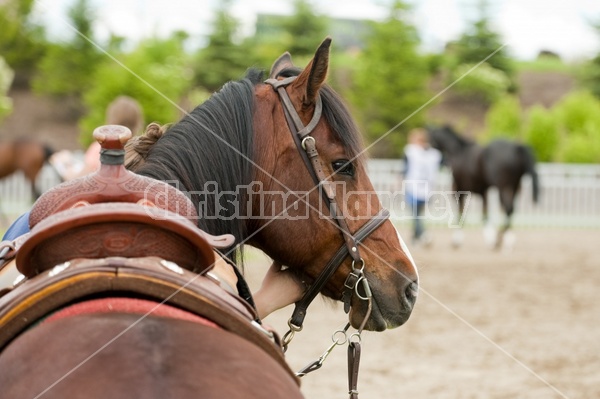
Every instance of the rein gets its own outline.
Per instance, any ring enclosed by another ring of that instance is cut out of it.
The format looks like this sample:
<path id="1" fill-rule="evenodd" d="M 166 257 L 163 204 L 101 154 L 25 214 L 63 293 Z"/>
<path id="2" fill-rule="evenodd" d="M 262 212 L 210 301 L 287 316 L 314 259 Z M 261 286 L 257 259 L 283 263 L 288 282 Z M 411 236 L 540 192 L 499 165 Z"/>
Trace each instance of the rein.
<path id="1" fill-rule="evenodd" d="M 359 252 L 358 244 L 384 223 L 390 216 L 389 211 L 383 209 L 354 233 L 350 232 L 345 216 L 337 204 L 335 189 L 324 171 L 316 146 L 316 140 L 310 135 L 320 121 L 322 114 L 322 102 L 320 93 L 317 97 L 314 113 L 309 123 L 305 127 L 284 87 L 295 81 L 296 75 L 281 80 L 269 79 L 265 81 L 277 92 L 282 103 L 285 117 L 296 146 L 315 184 L 319 189 L 333 219 L 341 232 L 344 243 L 327 264 L 296 304 L 291 317 L 288 321 L 289 331 L 283 336 L 282 343 L 285 351 L 296 333 L 301 331 L 308 307 L 349 254 L 352 259 L 352 270 L 345 280 L 342 298 L 346 314 L 350 311 L 352 294 L 354 293 L 362 300 L 368 301 L 368 309 L 359 329 L 348 338 L 345 334 L 351 323 L 348 323 L 344 329 L 335 332 L 333 338 L 334 343 L 324 352 L 319 359 L 311 363 L 296 374 L 300 377 L 321 367 L 326 358 L 335 346 L 348 342 L 348 363 L 349 393 L 351 399 L 358 399 L 357 383 L 361 349 L 360 344 L 361 333 L 370 315 L 372 307 L 372 294 L 364 272 L 365 263 Z M 359 285 L 363 288 L 365 295 L 359 293 Z M 343 334 L 343 341 L 337 336 Z"/>

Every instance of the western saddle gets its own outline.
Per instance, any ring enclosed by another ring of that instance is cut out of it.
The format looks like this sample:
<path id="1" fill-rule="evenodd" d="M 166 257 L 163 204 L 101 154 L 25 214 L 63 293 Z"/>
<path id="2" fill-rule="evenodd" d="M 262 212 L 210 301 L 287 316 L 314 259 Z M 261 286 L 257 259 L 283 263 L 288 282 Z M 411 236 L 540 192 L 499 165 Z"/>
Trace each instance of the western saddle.
<path id="1" fill-rule="evenodd" d="M 124 145 L 131 137 L 130 129 L 117 125 L 107 125 L 96 129 L 93 136 L 101 145 L 101 166 L 97 172 L 59 185 L 42 195 L 33 206 L 29 220 L 31 231 L 26 237 L 21 237 L 10 249 L 22 278 L 0 296 L 0 351 L 22 332 L 50 314 L 85 298 L 126 295 L 149 299 L 176 307 L 211 320 L 222 328 L 252 341 L 268 353 L 292 374 L 284 359 L 277 337 L 261 325 L 254 308 L 241 298 L 221 288 L 218 280 L 209 273 L 215 262 L 215 248 L 230 247 L 234 241 L 233 235 L 212 236 L 196 226 L 198 215 L 190 199 L 176 188 L 164 182 L 137 175 L 124 168 Z"/>

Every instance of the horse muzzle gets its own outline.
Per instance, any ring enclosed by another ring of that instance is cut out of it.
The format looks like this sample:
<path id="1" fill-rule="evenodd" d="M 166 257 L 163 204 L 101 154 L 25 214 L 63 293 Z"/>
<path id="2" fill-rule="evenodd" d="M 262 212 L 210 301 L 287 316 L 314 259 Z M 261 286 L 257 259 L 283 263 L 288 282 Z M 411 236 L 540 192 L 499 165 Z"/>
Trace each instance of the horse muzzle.
<path id="1" fill-rule="evenodd" d="M 362 289 L 358 287 L 360 296 L 355 294 L 352 300 L 352 306 L 350 314 L 350 321 L 353 327 L 358 328 L 364 323 L 364 329 L 371 331 L 383 331 L 387 329 L 392 329 L 403 325 L 409 318 L 414 308 L 418 294 L 418 280 L 408 281 L 398 290 L 397 296 L 386 294 L 384 290 L 379 287 L 377 283 L 372 284 L 372 293 L 370 311 L 369 310 L 369 302 L 362 293 Z M 365 317 L 369 317 L 365 324 Z"/>

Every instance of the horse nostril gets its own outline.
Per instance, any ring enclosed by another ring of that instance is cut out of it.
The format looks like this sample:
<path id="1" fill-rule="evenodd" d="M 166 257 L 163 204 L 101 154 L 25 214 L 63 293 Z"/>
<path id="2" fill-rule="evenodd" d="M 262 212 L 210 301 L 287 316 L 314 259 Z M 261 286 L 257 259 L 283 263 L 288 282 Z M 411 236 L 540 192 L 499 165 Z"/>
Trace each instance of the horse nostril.
<path id="1" fill-rule="evenodd" d="M 407 304 L 411 310 L 414 305 L 416 301 L 418 294 L 418 283 L 415 281 L 407 285 L 406 289 L 405 290 L 405 296 Z"/>

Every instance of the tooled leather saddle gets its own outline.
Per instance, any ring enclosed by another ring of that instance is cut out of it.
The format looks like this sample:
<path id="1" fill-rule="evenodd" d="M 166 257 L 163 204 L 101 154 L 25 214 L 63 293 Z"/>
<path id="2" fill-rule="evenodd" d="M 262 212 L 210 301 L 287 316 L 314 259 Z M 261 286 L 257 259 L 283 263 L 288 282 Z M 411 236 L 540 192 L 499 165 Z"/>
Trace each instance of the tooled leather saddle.
<path id="1" fill-rule="evenodd" d="M 129 129 L 115 124 L 96 128 L 93 136 L 101 145 L 101 166 L 97 172 L 59 185 L 42 195 L 32 208 L 29 219 L 31 230 L 16 253 L 16 267 L 25 278 L 0 299 L 0 350 L 20 333 L 51 313 L 82 299 L 101 296 L 119 295 L 138 296 L 167 304 L 206 318 L 223 328 L 252 341 L 268 353 L 292 374 L 273 335 L 258 323 L 255 309 L 241 298 L 222 289 L 207 273 L 215 263 L 214 248 L 227 248 L 235 241 L 232 235 L 212 236 L 195 226 L 198 215 L 190 199 L 178 189 L 163 182 L 134 174 L 124 168 L 124 145 L 131 136 Z"/>

